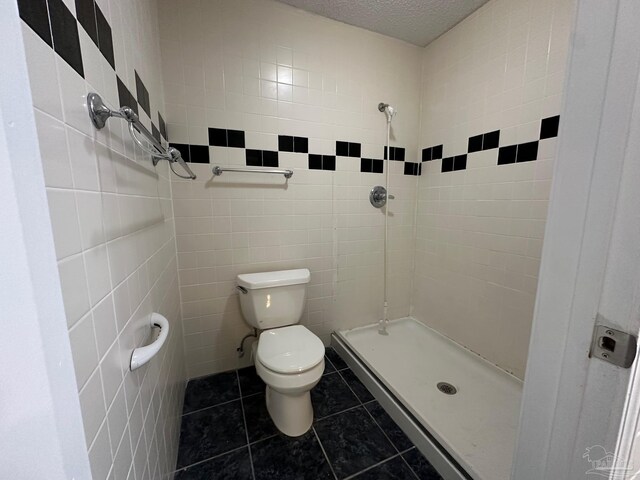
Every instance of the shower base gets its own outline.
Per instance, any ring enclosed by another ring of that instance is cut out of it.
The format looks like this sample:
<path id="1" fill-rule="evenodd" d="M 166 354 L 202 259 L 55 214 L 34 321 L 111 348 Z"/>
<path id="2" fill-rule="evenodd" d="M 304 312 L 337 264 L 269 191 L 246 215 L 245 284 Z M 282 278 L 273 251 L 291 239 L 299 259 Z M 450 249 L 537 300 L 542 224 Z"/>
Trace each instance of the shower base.
<path id="1" fill-rule="evenodd" d="M 378 334 L 377 325 L 336 332 L 332 336 L 332 345 L 342 356 L 359 378 L 372 392 L 376 398 L 445 479 L 509 480 L 518 423 L 522 389 L 522 382 L 456 343 L 412 318 L 403 318 L 389 322 L 386 336 Z"/>

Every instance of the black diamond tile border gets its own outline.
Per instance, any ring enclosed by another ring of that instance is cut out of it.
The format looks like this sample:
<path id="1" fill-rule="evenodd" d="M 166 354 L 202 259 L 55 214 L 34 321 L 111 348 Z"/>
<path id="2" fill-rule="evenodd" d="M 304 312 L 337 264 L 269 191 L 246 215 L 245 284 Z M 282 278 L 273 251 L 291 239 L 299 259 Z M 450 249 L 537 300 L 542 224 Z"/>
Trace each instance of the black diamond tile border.
<path id="1" fill-rule="evenodd" d="M 390 150 L 390 154 L 389 159 L 395 161 L 404 161 L 405 159 L 405 148 L 399 147 L 390 147 L 389 152 Z M 384 150 L 384 154 L 383 158 L 386 160 L 388 158 L 387 153 L 387 148 L 385 145 Z"/>
<path id="2" fill-rule="evenodd" d="M 78 24 L 83 28 L 115 71 L 115 62 L 111 27 L 95 0 L 75 0 L 76 18 L 61 0 L 17 0 L 20 17 L 29 27 L 80 75 L 84 78 L 84 69 L 78 31 Z M 468 154 L 498 148 L 497 165 L 503 165 L 533 161 L 537 159 L 539 141 L 558 136 L 560 115 L 542 118 L 538 140 L 500 147 L 500 129 L 469 137 L 466 154 L 443 157 L 443 144 L 421 149 L 421 162 L 406 162 L 406 150 L 402 147 L 384 147 L 383 158 L 406 163 L 402 172 L 406 175 L 419 176 L 423 172 L 421 163 L 442 159 L 441 173 L 465 170 L 468 162 Z M 246 154 L 246 165 L 251 166 L 279 167 L 278 152 L 291 152 L 308 154 L 308 169 L 336 171 L 336 156 L 361 158 L 360 173 L 384 173 L 384 160 L 361 157 L 361 144 L 342 140 L 336 141 L 335 155 L 309 154 L 309 139 L 305 137 L 278 135 L 278 151 L 247 149 Z M 117 84 L 120 106 L 129 106 L 138 115 L 141 108 L 151 117 L 149 92 L 138 72 L 134 70 L 136 93 L 135 97 L 117 74 Z M 246 148 L 245 131 L 219 128 L 208 128 L 209 146 L 239 148 Z M 195 163 L 210 163 L 210 153 L 206 145 L 171 144 L 180 150 L 185 160 Z M 168 138 L 166 123 L 158 111 L 158 125 L 151 121 L 152 135 L 158 140 Z"/>
<path id="3" fill-rule="evenodd" d="M 191 380 L 187 386 L 182 420 L 176 480 L 202 480 L 212 478 L 247 479 L 307 479 L 311 480 L 355 478 L 372 479 L 392 479 L 423 478 L 429 480 L 442 480 L 436 471 L 414 446 L 335 351 L 327 347 L 325 356 L 326 371 L 317 387 L 311 391 L 316 416 L 312 428 L 301 437 L 291 438 L 279 432 L 271 420 L 266 407 L 264 385 L 256 373 L 254 366 Z"/>
<path id="4" fill-rule="evenodd" d="M 137 71 L 135 71 L 135 78 L 137 97 L 138 102 L 140 106 L 147 114 L 147 115 L 151 116 L 150 109 L 150 103 L 149 94 L 147 89 L 144 83 L 140 77 Z"/>
<path id="5" fill-rule="evenodd" d="M 49 15 L 53 40 L 53 47 L 56 53 L 68 63 L 78 74 L 84 78 L 84 71 L 80 46 L 77 21 L 73 15 L 62 0 L 48 0 L 49 10 Z"/>
<path id="6" fill-rule="evenodd" d="M 248 149 L 245 152 L 246 164 L 247 166 L 270 167 L 279 167 L 278 152 L 276 151 L 258 150 Z"/>
<path id="7" fill-rule="evenodd" d="M 361 143 L 356 143 L 344 141 L 336 141 L 336 156 L 355 157 L 361 157 Z"/>
<path id="8" fill-rule="evenodd" d="M 383 173 L 384 169 L 384 160 L 379 159 L 365 158 L 361 158 L 360 171 L 362 173 Z"/>
<path id="9" fill-rule="evenodd" d="M 336 156 L 327 155 L 309 154 L 308 157 L 308 168 L 314 170 L 328 170 L 335 171 L 336 167 Z"/>

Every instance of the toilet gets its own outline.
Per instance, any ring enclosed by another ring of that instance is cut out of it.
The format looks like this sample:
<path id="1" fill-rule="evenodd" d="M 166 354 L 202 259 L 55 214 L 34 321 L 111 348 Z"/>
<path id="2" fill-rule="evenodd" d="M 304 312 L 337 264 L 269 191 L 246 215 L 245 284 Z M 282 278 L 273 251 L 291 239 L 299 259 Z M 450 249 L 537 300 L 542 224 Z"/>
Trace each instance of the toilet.
<path id="1" fill-rule="evenodd" d="M 319 381 L 324 370 L 324 346 L 321 340 L 304 326 L 298 325 L 304 309 L 307 285 L 310 279 L 309 269 L 299 269 L 237 275 L 237 280 L 241 309 L 247 323 L 260 331 L 257 343 L 253 345 L 256 371 L 266 385 L 266 406 L 271 418 L 278 429 L 287 436 L 296 437 L 302 435 L 310 429 L 313 421 L 313 410 L 309 392 Z"/>

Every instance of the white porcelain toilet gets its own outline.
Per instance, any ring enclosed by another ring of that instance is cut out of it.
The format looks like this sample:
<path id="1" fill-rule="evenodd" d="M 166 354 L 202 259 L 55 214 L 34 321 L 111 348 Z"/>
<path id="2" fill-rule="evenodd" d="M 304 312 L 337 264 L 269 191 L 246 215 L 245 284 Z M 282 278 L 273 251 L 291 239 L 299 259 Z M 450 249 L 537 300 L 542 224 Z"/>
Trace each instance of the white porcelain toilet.
<path id="1" fill-rule="evenodd" d="M 304 309 L 307 285 L 310 279 L 309 269 L 290 270 L 237 275 L 237 281 L 242 312 L 247 323 L 261 331 L 257 344 L 253 345 L 256 371 L 266 385 L 266 403 L 268 411 L 276 427 L 285 434 L 293 437 L 302 435 L 308 431 L 313 421 L 313 409 L 310 397 L 310 391 L 319 381 L 324 370 L 324 346 L 321 340 L 304 326 L 298 325 Z"/>

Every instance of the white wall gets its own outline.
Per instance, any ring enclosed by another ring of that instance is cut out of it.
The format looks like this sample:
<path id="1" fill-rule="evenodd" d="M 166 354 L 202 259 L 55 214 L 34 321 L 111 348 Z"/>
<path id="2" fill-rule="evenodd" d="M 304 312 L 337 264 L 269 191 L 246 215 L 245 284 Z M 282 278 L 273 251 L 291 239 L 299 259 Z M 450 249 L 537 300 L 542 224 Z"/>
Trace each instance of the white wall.
<path id="1" fill-rule="evenodd" d="M 469 154 L 466 170 L 441 173 L 441 159 L 424 163 L 419 183 L 413 314 L 419 319 L 522 379 L 525 368 L 551 180 L 556 138 L 540 140 L 536 161 L 497 166 L 498 148 Z M 445 157 L 467 153 L 469 137 L 500 129 L 500 147 L 538 140 L 542 119 L 559 114 L 566 57 L 574 0 L 492 0 L 424 49 L 422 61 L 422 98 L 419 148 L 443 144 Z"/>
<path id="2" fill-rule="evenodd" d="M 406 148 L 406 161 L 415 162 L 418 116 L 420 49 L 396 40 L 310 14 L 276 2 L 262 0 L 161 2 L 161 44 L 169 140 L 177 144 L 208 145 L 207 127 L 244 130 L 246 148 L 278 151 L 278 135 L 307 137 L 310 154 L 336 155 L 336 140 L 362 143 L 362 157 L 382 159 L 386 135 L 385 116 L 376 109 L 379 102 L 388 102 L 397 107 L 392 144 Z M 368 192 L 375 184 L 385 184 L 382 173 L 360 173 L 360 158 L 338 157 L 336 171 L 309 170 L 307 154 L 279 152 L 280 167 L 294 169 L 294 176 L 284 189 L 283 178 L 228 173 L 212 179 L 211 165 L 245 166 L 244 148 L 209 147 L 210 164 L 192 164 L 199 177 L 194 183 L 172 177 L 188 374 L 192 377 L 236 367 L 239 363 L 235 350 L 244 334 L 249 330 L 240 313 L 233 282 L 238 273 L 308 267 L 312 273 L 303 323 L 328 343 L 330 331 L 375 322 L 382 315 L 383 215 L 369 204 Z M 396 195 L 390 211 L 390 317 L 407 316 L 410 302 L 416 176 L 403 175 L 403 162 L 392 161 L 391 191 Z"/>
<path id="3" fill-rule="evenodd" d="M 82 422 L 53 244 L 30 95 L 24 49 L 15 39 L 21 35 L 21 25 L 16 4 L 4 1 L 0 6 L 3 27 L 0 31 L 0 42 L 6 45 L 13 43 L 14 48 L 0 50 L 0 63 L 12 66 L 3 72 L 0 90 L 0 163 L 3 173 L 0 177 L 0 265 L 0 305 L 3 333 L 0 337 L 0 363 L 2 367 L 0 395 L 0 450 L 2 454 L 0 477 L 16 479 L 43 478 L 54 480 L 90 478 L 88 457 L 82 431 Z"/>
<path id="4" fill-rule="evenodd" d="M 135 70 L 147 85 L 151 103 L 151 116 L 139 110 L 146 125 L 159 125 L 157 111 L 164 112 L 162 86 L 158 80 L 160 68 L 156 5 L 153 1 L 131 2 L 107 0 L 97 2 L 112 29 L 116 69 L 112 68 L 80 25 L 78 29 L 84 78 L 57 53 L 66 43 L 53 38 L 56 52 L 24 22 L 23 33 L 62 292 L 89 457 L 93 479 L 162 478 L 175 468 L 184 382 L 183 348 L 169 171 L 166 162 L 154 169 L 148 156 L 135 147 L 129 139 L 122 121 L 113 118 L 102 132 L 95 131 L 87 116 L 85 96 L 88 91 L 98 91 L 112 107 L 119 107 L 116 73 L 136 96 Z M 133 373 L 127 370 L 131 351 L 147 341 L 149 315 L 156 310 L 171 320 L 171 336 L 158 357 L 145 367 Z M 71 15 L 76 15 L 74 2 L 66 2 Z M 61 7 L 59 2 L 49 2 L 49 10 Z M 73 33 L 72 22 L 65 27 L 65 34 Z M 25 19 L 28 12 L 25 6 L 21 13 Z"/>

